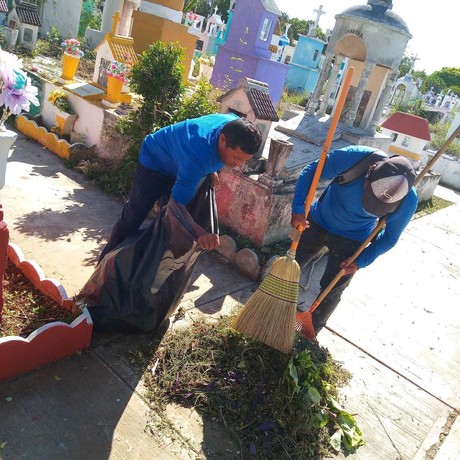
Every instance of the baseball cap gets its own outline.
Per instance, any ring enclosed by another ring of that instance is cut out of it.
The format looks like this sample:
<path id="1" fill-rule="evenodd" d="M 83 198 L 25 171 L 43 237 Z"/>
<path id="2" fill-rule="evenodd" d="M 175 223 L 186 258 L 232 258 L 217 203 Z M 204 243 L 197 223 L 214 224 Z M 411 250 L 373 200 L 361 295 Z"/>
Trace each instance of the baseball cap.
<path id="1" fill-rule="evenodd" d="M 406 158 L 402 156 L 397 155 L 389 158 L 385 158 L 371 166 L 366 174 L 366 178 L 369 182 L 369 187 L 363 191 L 362 202 L 363 206 L 366 211 L 378 217 L 381 217 L 395 210 L 401 201 L 409 192 L 415 180 L 415 172 L 410 161 Z"/>

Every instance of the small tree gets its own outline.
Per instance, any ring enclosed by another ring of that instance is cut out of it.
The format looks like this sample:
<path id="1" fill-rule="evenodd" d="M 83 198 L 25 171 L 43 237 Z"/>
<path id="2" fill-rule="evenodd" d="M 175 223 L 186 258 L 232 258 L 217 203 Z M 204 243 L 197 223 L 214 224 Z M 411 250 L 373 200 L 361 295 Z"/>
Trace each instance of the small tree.
<path id="1" fill-rule="evenodd" d="M 191 94 L 184 97 L 182 102 L 178 109 L 174 115 L 174 122 L 179 122 L 184 120 L 198 117 L 218 112 L 218 105 L 217 98 L 222 92 L 209 83 L 205 78 L 201 78 Z"/>
<path id="2" fill-rule="evenodd" d="M 447 134 L 450 126 L 448 123 L 440 122 L 430 124 L 431 141 L 428 145 L 429 148 L 435 150 L 439 150 L 445 143 L 447 139 Z M 460 158 L 460 145 L 458 138 L 448 146 L 446 150 L 446 153 L 458 158 Z"/>
<path id="3" fill-rule="evenodd" d="M 182 63 L 184 59 L 184 49 L 177 43 L 166 43 L 159 41 L 150 46 L 148 50 L 143 52 L 138 63 L 132 67 L 130 79 L 130 88 L 142 97 L 142 104 L 134 115 L 144 135 L 171 123 L 172 119 L 172 114 L 176 111 L 181 99 L 184 89 L 182 81 L 184 72 L 184 67 Z"/>
<path id="4" fill-rule="evenodd" d="M 436 94 L 440 92 L 446 88 L 446 85 L 443 80 L 439 77 L 433 74 L 432 74 L 424 80 L 422 85 L 421 88 L 422 94 L 426 94 L 432 87 L 435 94 Z"/>

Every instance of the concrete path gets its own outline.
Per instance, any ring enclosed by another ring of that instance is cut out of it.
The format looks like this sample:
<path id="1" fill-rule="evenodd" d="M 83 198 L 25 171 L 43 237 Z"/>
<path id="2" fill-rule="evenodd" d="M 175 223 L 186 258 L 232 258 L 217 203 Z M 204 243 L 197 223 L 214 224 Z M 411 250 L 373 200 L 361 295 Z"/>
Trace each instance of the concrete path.
<path id="1" fill-rule="evenodd" d="M 350 457 L 357 460 L 436 459 L 458 459 L 460 450 L 460 340 L 460 266 L 460 194 L 439 187 L 436 192 L 457 203 L 434 214 L 412 221 L 397 247 L 356 276 L 319 339 L 354 377 L 343 393 L 346 397 L 346 409 L 355 414 L 367 444 Z M 171 405 L 165 413 L 149 410 L 144 398 L 144 390 L 139 373 L 132 366 L 129 350 L 149 340 L 145 334 L 121 335 L 95 335 L 91 352 L 58 362 L 0 385 L 0 459 L 169 459 L 240 458 L 238 442 L 216 422 L 201 419 L 194 411 Z M 65 168 L 59 158 L 19 134 L 8 162 L 6 184 L 0 195 L 12 241 L 20 247 L 27 258 L 36 260 L 47 275 L 59 279 L 71 295 L 76 293 L 92 273 L 97 256 L 121 207 L 121 202 L 106 196 L 86 182 L 80 175 Z M 227 265 L 213 252 L 201 259 L 181 304 L 189 318 L 230 313 L 238 301 L 244 303 L 257 285 Z M 320 261 L 313 274 L 309 292 L 301 295 L 307 303 L 313 299 L 324 260 Z M 161 433 L 155 428 L 157 423 L 164 425 Z"/>

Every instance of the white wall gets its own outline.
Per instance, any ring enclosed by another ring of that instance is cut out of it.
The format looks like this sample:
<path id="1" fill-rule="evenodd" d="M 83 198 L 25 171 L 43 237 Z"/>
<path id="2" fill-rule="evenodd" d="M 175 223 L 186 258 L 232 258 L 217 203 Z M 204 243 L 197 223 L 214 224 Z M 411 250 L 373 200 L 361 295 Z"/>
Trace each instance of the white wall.
<path id="1" fill-rule="evenodd" d="M 452 189 L 460 191 L 460 159 L 444 154 L 437 160 L 431 169 L 441 174 L 440 183 L 445 186 Z M 429 161 L 437 153 L 429 150 L 427 154 Z"/>
<path id="2" fill-rule="evenodd" d="M 83 0 L 44 0 L 41 16 L 42 25 L 40 29 L 40 36 L 45 36 L 47 32 L 51 32 L 53 27 L 57 28 L 61 36 L 65 38 L 77 38 Z"/>
<path id="3" fill-rule="evenodd" d="M 55 117 L 58 111 L 56 107 L 51 104 L 48 100 L 48 96 L 51 91 L 58 88 L 66 93 L 74 113 L 78 114 L 73 130 L 85 135 L 87 139 L 86 143 L 89 145 L 96 144 L 96 150 L 97 152 L 101 141 L 101 135 L 104 119 L 104 110 L 97 104 L 90 101 L 86 100 L 67 91 L 62 87 L 58 87 L 52 83 L 46 82 L 44 86 L 44 102 L 41 109 L 42 123 L 47 129 L 56 124 Z"/>

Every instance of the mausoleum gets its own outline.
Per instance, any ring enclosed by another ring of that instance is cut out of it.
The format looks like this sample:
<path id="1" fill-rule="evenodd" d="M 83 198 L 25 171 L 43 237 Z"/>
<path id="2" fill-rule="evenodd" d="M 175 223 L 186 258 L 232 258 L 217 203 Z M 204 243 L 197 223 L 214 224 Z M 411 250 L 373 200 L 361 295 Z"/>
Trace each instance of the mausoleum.
<path id="1" fill-rule="evenodd" d="M 237 85 L 241 77 L 245 76 L 258 81 L 262 81 L 268 84 L 272 102 L 276 106 L 280 100 L 288 68 L 287 65 L 271 59 L 272 53 L 270 46 L 277 21 L 281 13 L 274 0 L 238 0 L 235 5 L 231 24 L 227 26 L 226 43 L 218 47 L 215 65 L 211 80 L 212 85 L 226 91 Z"/>
<path id="2" fill-rule="evenodd" d="M 392 0 L 368 0 L 367 5 L 352 6 L 336 16 L 336 23 L 330 38 L 321 72 L 315 89 L 308 106 L 308 114 L 321 116 L 325 114 L 329 100 L 328 96 L 333 90 L 337 74 L 344 59 L 348 58 L 347 66 L 356 68 L 341 119 L 347 127 L 355 127 L 373 133 L 381 117 L 399 72 L 399 67 L 408 42 L 412 36 L 405 21 L 392 10 Z M 327 82 L 325 96 L 321 100 L 322 88 Z"/>

